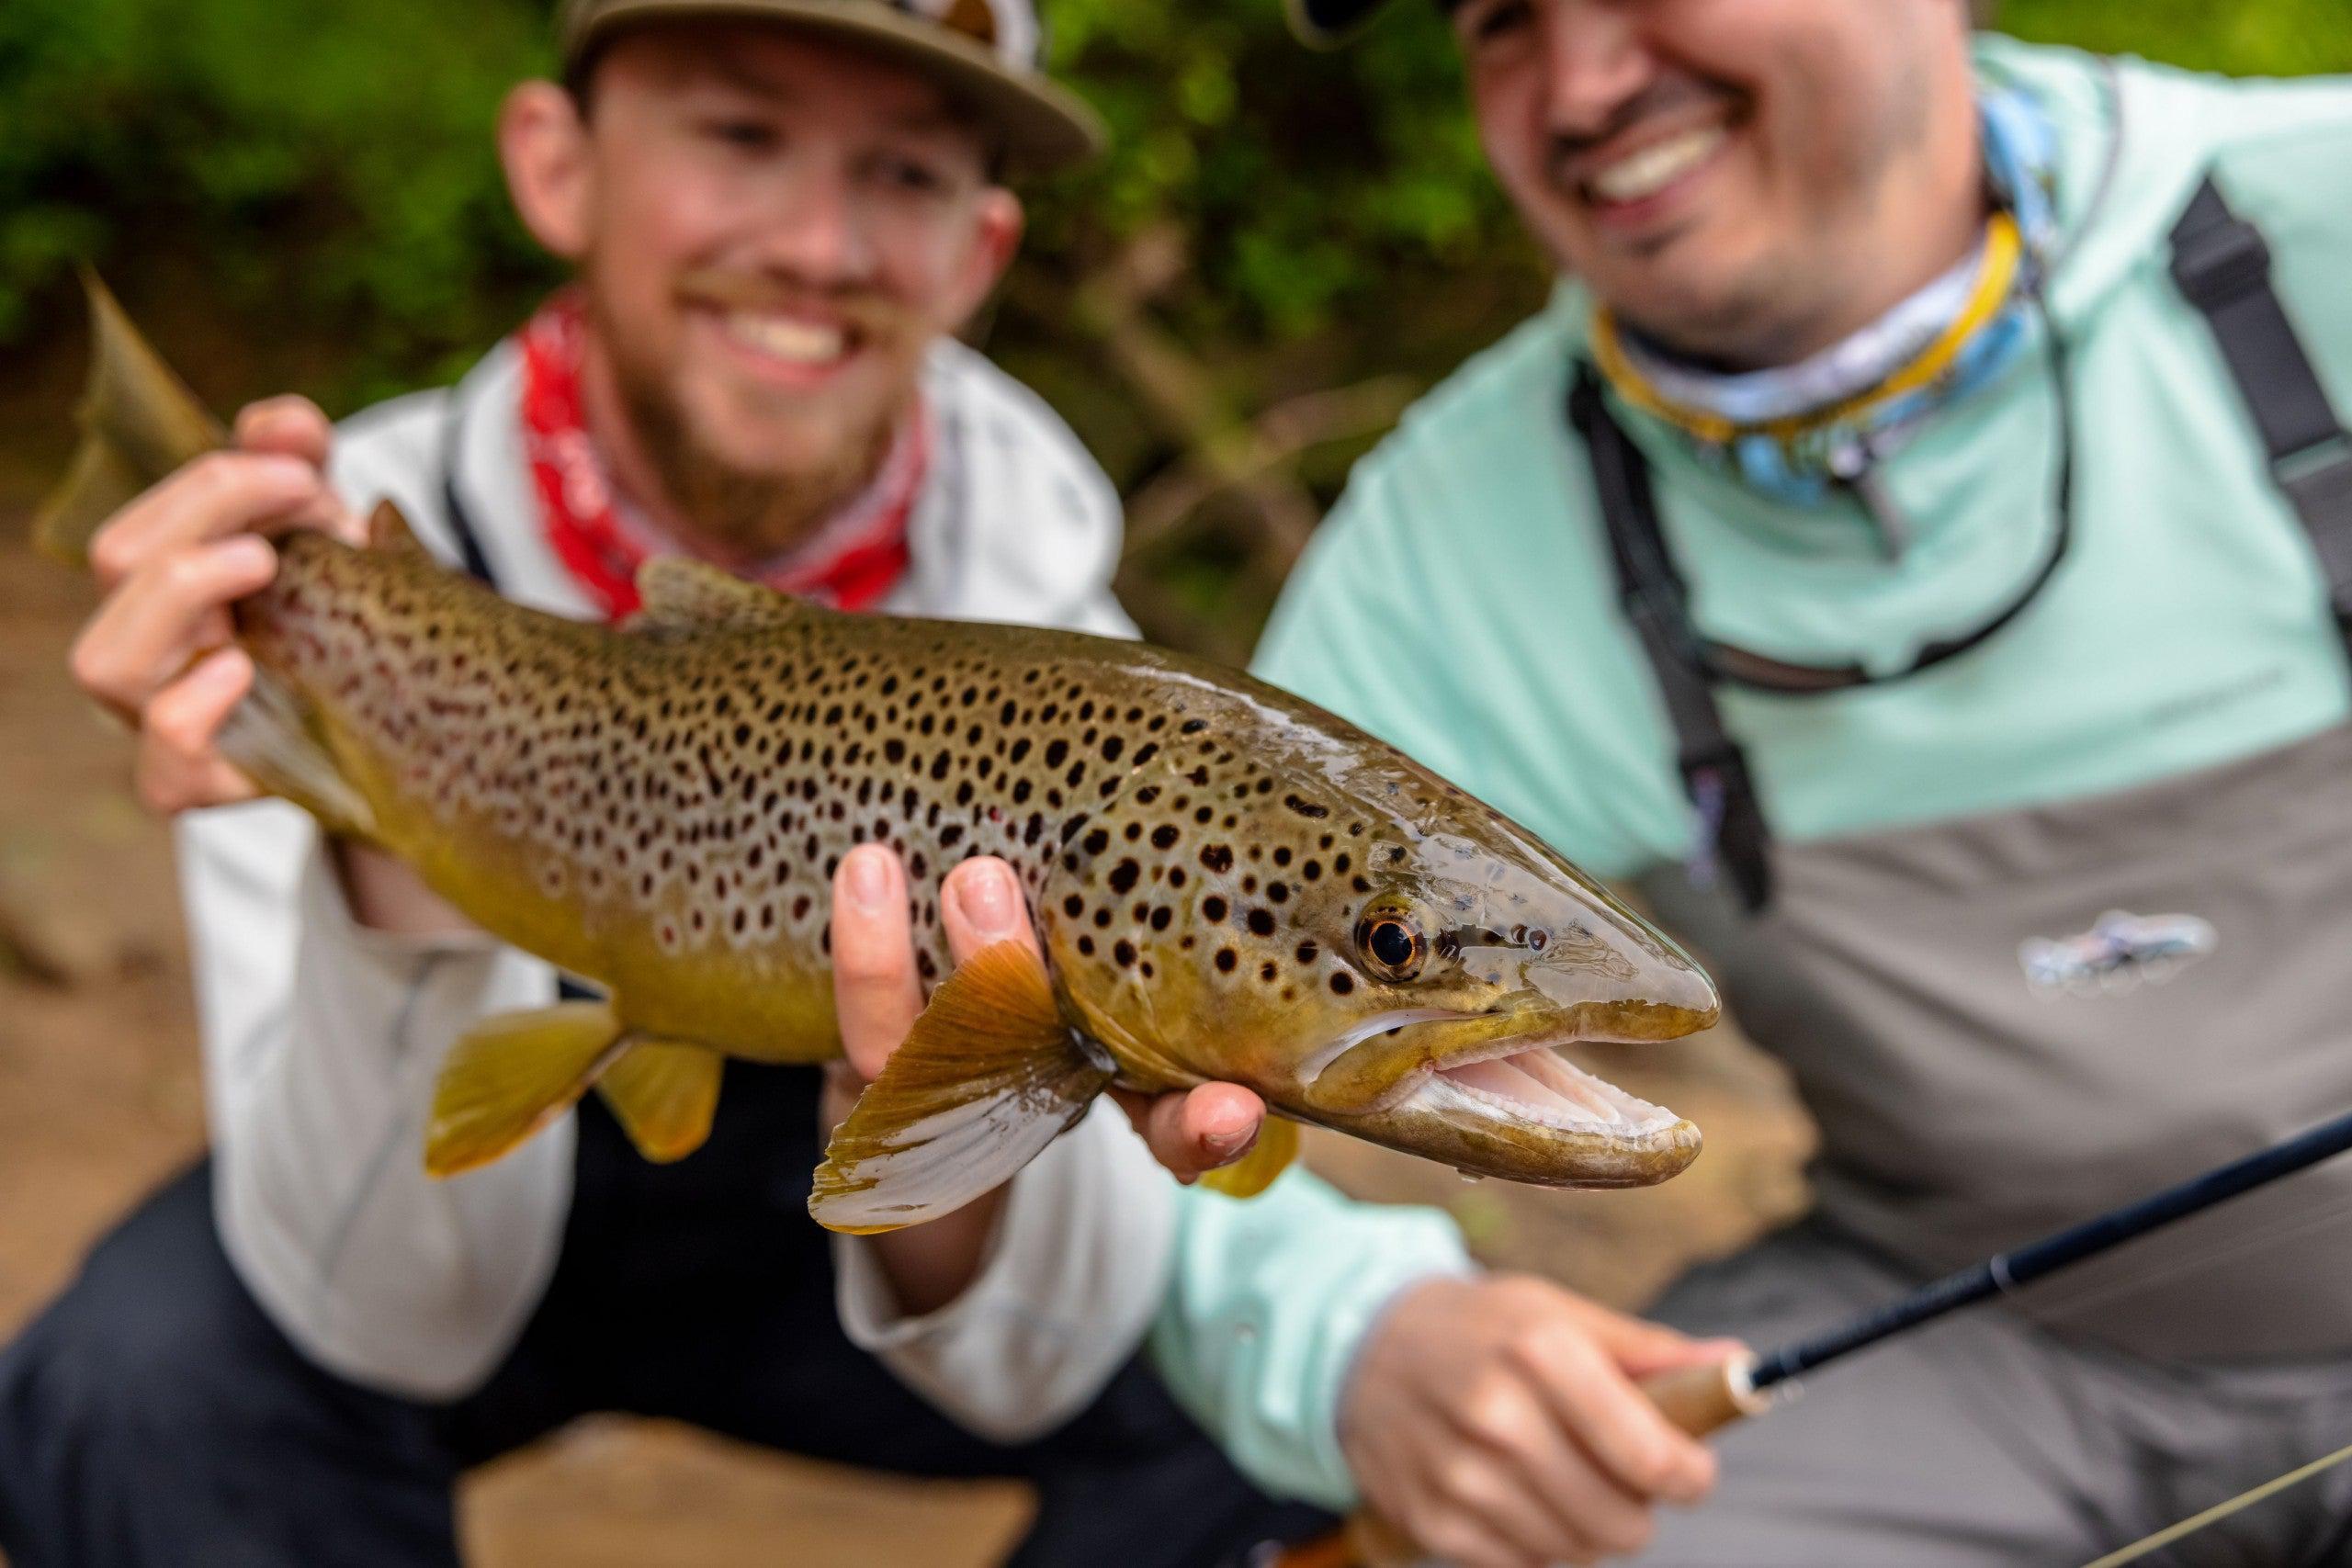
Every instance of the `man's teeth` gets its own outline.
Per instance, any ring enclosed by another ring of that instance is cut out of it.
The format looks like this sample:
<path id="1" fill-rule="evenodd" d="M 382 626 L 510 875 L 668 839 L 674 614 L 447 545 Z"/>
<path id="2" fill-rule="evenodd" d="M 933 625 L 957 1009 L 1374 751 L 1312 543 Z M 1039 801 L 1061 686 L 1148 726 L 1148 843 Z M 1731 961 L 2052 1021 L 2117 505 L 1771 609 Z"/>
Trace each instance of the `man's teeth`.
<path id="1" fill-rule="evenodd" d="M 754 351 L 780 360 L 805 365 L 828 364 L 842 357 L 847 347 L 847 335 L 842 328 L 799 320 L 740 312 L 729 315 L 726 324 L 729 335 Z"/>
<path id="2" fill-rule="evenodd" d="M 1593 174 L 1589 182 L 1593 194 L 1610 202 L 1632 202 L 1654 196 L 1711 155 L 1727 134 L 1722 127 L 1713 126 L 1694 130 L 1639 150 Z"/>

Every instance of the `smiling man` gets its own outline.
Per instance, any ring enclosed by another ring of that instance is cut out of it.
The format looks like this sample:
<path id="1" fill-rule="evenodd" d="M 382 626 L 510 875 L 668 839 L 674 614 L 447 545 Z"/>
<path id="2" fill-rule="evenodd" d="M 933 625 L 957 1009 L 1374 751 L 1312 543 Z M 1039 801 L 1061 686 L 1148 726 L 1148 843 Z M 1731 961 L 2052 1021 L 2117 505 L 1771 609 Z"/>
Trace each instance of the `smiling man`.
<path id="1" fill-rule="evenodd" d="M 2352 1100 L 2340 976 L 2352 878 L 2345 627 L 2352 617 L 2352 87 L 2230 82 L 1971 35 L 1962 0 L 1461 0 L 1448 6 L 1490 164 L 1562 276 L 1551 304 L 1428 399 L 1358 473 L 1276 614 L 1260 671 L 1394 739 L 1595 870 L 1634 880 L 1709 962 L 1747 1032 L 1789 1063 L 1823 1130 L 1815 1218 L 1683 1283 L 1657 1309 L 1664 1322 L 1771 1345 L 1835 1325 L 1944 1271 L 2267 1144 Z M 1407 1293 L 1372 1338 L 1340 1417 L 1343 1446 L 1367 1492 L 1423 1542 L 1479 1568 L 1634 1553 L 1665 1565 L 1894 1564 L 1960 1568 L 2083 1562 L 2336 1447 L 2352 1417 L 2352 1171 L 2325 1169 L 2142 1245 L 2096 1271 L 1880 1350 L 1718 1445 L 1721 1481 L 1704 1506 L 1707 1455 L 1644 1421 L 1623 1325 L 1520 1282 L 1437 1281 Z M 2352 1483 L 2335 1479 L 2233 1518 L 2199 1542 L 2216 1562 L 2316 1562 L 2341 1555 Z M 1366 0 L 1299 0 L 1306 29 L 1326 39 L 1366 17 Z"/>
<path id="2" fill-rule="evenodd" d="M 437 1185 L 422 1171 L 420 1133 L 442 1058 L 482 1018 L 549 1004 L 572 987 L 545 964 L 469 928 L 400 864 L 265 800 L 213 749 L 253 671 L 228 641 L 227 605 L 271 577 L 271 536 L 300 526 L 344 531 L 389 497 L 435 552 L 515 599 L 577 618 L 628 616 L 643 561 L 688 553 L 781 590 L 846 608 L 1131 631 L 1108 588 L 1121 532 L 1116 496 L 1043 403 L 954 340 L 1012 259 L 1023 211 L 1000 177 L 1064 166 L 1093 149 L 1093 117 L 1037 73 L 1038 24 L 1024 0 L 576 0 L 564 14 L 565 81 L 516 87 L 500 117 L 498 147 L 522 219 L 579 276 L 454 389 L 392 401 L 334 429 L 298 399 L 245 410 L 235 446 L 148 491 L 107 524 L 91 552 L 107 594 L 74 650 L 76 678 L 137 730 L 141 793 L 177 825 L 206 1059 L 211 1154 L 102 1241 L 76 1282 L 0 1357 L 0 1548 L 18 1568 L 199 1563 L 424 1565 L 456 1561 L 452 1487 L 463 1471 L 597 1410 L 670 1416 L 764 1446 L 921 1475 L 1027 1477 L 1040 1493 L 1021 1564 L 1209 1564 L 1325 1521 L 1253 1491 L 1181 1412 L 1137 1354 L 1182 1251 L 1201 1315 L 1262 1316 L 1251 1258 L 1321 1258 L 1313 1318 L 1276 1336 L 1292 1382 L 1335 1388 L 1360 1331 L 1403 1280 L 1461 1268 L 1459 1241 L 1431 1216 L 1363 1216 L 1310 1183 L 1241 1212 L 1178 1190 L 1152 1162 L 1193 1175 L 1246 1145 L 1254 1100 L 1219 1085 L 1135 1108 L 1150 1148 L 1104 1109 L 1002 1189 L 935 1223 L 866 1240 L 828 1239 L 805 1212 L 824 1135 L 923 1005 L 904 870 L 870 845 L 838 868 L 830 929 L 846 1069 L 730 1066 L 709 1143 L 674 1167 L 646 1164 L 596 1099 L 496 1166 Z M 940 912 L 957 955 L 1029 934 L 1020 887 L 1001 863 L 970 860 L 946 881 Z M 1250 1388 L 1282 1404 L 1290 1386 L 1244 1373 Z"/>

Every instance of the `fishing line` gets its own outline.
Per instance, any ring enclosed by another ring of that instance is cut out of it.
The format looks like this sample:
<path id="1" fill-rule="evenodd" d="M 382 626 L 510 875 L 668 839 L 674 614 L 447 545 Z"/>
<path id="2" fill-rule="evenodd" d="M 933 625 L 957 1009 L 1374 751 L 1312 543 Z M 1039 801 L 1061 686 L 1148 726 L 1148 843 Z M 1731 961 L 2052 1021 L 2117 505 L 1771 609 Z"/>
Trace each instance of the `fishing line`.
<path id="1" fill-rule="evenodd" d="M 2352 1444 L 2264 1483 L 2086 1564 L 2084 1568 L 2120 1568 L 2154 1551 L 2352 1459 Z"/>

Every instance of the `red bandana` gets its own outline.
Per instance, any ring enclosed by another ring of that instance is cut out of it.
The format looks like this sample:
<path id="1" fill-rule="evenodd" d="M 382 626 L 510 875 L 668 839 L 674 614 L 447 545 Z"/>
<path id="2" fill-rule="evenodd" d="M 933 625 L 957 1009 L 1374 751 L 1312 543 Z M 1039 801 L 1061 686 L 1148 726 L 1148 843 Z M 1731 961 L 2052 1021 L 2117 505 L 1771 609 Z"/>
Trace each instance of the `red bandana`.
<path id="1" fill-rule="evenodd" d="M 650 558 L 678 549 L 618 502 L 584 424 L 581 391 L 585 313 L 575 295 L 556 296 L 527 322 L 518 336 L 525 364 L 522 407 L 526 448 L 541 506 L 545 535 L 558 559 L 610 619 L 620 620 L 639 607 L 635 573 Z M 910 563 L 907 527 L 927 470 L 928 420 L 919 409 L 905 435 L 896 442 L 874 484 L 792 556 L 743 575 L 781 592 L 852 611 L 873 608 L 899 581 Z"/>

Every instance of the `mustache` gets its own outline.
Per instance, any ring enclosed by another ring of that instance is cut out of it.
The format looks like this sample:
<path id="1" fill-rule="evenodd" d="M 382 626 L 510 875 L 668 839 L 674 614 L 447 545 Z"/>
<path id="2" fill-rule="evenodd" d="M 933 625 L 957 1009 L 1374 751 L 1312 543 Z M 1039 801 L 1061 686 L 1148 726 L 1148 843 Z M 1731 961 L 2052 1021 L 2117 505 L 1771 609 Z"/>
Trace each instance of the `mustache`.
<path id="1" fill-rule="evenodd" d="M 1731 88 L 1684 77 L 1671 77 L 1653 83 L 1611 109 L 1603 124 L 1589 130 L 1554 131 L 1545 153 L 1546 176 L 1556 187 L 1572 194 L 1582 174 L 1577 165 L 1613 140 L 1648 120 L 1701 108 L 1739 104 L 1742 96 Z"/>
<path id="2" fill-rule="evenodd" d="M 795 307 L 818 306 L 844 319 L 851 327 L 869 336 L 884 336 L 901 331 L 909 320 L 909 312 L 873 290 L 810 286 L 764 274 L 729 269 L 710 268 L 689 271 L 679 279 L 673 292 L 682 302 L 735 310 L 785 310 Z"/>

